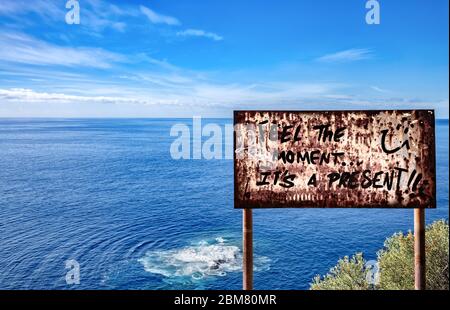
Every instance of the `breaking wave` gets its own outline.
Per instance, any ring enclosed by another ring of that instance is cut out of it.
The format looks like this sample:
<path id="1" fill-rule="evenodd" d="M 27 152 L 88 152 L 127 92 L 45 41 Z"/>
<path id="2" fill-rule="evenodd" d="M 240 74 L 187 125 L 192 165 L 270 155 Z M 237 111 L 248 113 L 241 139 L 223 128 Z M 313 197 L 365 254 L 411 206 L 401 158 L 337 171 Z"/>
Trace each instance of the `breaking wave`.
<path id="1" fill-rule="evenodd" d="M 208 277 L 222 277 L 231 272 L 237 272 L 242 270 L 242 254 L 239 247 L 232 244 L 228 244 L 227 240 L 221 237 L 218 237 L 211 241 L 201 241 L 191 245 L 178 249 L 154 251 L 147 251 L 145 256 L 137 260 L 144 266 L 145 271 L 155 274 L 159 274 L 169 278 L 182 277 L 189 277 L 196 281 Z M 262 256 L 254 256 L 255 271 L 266 270 L 270 269 L 270 259 Z"/>

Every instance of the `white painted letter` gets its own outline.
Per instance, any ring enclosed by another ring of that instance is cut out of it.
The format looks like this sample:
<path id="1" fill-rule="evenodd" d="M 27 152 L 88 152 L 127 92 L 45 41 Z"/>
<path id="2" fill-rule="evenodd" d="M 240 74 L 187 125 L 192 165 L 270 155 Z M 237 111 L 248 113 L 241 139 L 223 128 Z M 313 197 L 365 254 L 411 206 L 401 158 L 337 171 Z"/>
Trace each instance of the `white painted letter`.
<path id="1" fill-rule="evenodd" d="M 366 4 L 366 9 L 370 9 L 369 10 L 366 15 L 366 23 L 370 25 L 373 24 L 380 24 L 380 5 L 378 1 L 376 0 L 368 0 Z"/>
<path id="2" fill-rule="evenodd" d="M 189 127 L 183 124 L 177 124 L 171 127 L 170 136 L 172 137 L 179 136 L 175 141 L 173 141 L 170 147 L 170 152 L 172 159 L 190 159 L 190 131 Z"/>
<path id="3" fill-rule="evenodd" d="M 226 124 L 225 127 L 225 159 L 230 160 L 231 160 L 235 157 L 233 155 L 234 151 L 233 149 L 234 137 L 234 126 L 231 124 Z"/>
<path id="4" fill-rule="evenodd" d="M 202 132 L 201 134 L 202 129 L 201 120 L 201 116 L 194 116 L 193 119 L 193 159 L 200 159 L 202 158 L 201 154 L 202 150 L 202 145 L 201 147 L 202 141 Z"/>
<path id="5" fill-rule="evenodd" d="M 78 1 L 74 0 L 68 0 L 66 4 L 66 9 L 70 9 L 69 10 L 66 14 L 65 19 L 67 24 L 71 25 L 74 24 L 80 24 L 80 7 Z"/>
<path id="6" fill-rule="evenodd" d="M 202 152 L 204 158 L 208 160 L 213 159 L 221 159 L 222 155 L 222 131 L 220 126 L 215 124 L 207 124 L 203 129 L 203 136 L 212 136 L 204 143 Z"/>
<path id="7" fill-rule="evenodd" d="M 70 259 L 65 262 L 65 268 L 70 270 L 66 273 L 65 281 L 66 280 L 67 285 L 80 284 L 80 267 L 79 263 L 75 260 L 74 259 Z"/>

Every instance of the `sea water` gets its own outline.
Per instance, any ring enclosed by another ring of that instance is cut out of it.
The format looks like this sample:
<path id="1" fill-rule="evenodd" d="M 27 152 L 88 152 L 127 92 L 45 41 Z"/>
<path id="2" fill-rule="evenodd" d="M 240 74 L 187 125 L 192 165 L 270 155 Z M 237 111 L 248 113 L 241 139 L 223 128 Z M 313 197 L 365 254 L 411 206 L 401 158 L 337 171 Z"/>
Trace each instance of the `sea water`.
<path id="1" fill-rule="evenodd" d="M 177 123 L 191 124 L 193 120 L 155 119 L 0 119 L 0 289 L 241 289 L 241 211 L 233 209 L 233 160 L 173 160 L 170 155 L 170 146 L 175 138 L 170 136 L 170 128 Z M 362 251 L 367 259 L 374 259 L 385 238 L 398 231 L 413 230 L 413 210 L 381 209 L 272 209 L 254 211 L 255 289 L 307 289 L 315 274 L 324 274 L 343 256 Z M 437 209 L 425 211 L 427 224 L 440 218 L 448 219 L 448 172 L 448 121 L 437 121 Z M 80 285 L 66 284 L 66 260 L 76 260 L 80 266 Z M 202 120 L 206 123 L 232 124 L 232 120 Z"/>

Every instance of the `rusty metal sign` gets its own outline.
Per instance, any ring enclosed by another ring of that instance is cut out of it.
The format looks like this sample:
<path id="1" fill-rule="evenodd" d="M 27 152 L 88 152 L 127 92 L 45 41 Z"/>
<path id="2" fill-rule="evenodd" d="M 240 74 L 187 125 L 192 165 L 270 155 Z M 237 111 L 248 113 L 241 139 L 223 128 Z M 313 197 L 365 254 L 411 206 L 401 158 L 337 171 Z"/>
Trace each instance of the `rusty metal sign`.
<path id="1" fill-rule="evenodd" d="M 235 208 L 436 208 L 435 155 L 435 116 L 433 110 L 384 110 L 378 111 L 234 111 L 234 192 Z"/>

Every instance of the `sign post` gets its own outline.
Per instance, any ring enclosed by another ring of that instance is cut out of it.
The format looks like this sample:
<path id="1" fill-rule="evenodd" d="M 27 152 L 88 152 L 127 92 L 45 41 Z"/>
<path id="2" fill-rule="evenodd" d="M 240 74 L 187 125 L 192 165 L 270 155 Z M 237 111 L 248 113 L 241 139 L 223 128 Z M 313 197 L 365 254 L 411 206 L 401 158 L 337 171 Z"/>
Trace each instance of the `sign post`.
<path id="1" fill-rule="evenodd" d="M 243 290 L 253 290 L 253 228 L 252 209 L 244 209 L 243 212 Z"/>
<path id="2" fill-rule="evenodd" d="M 234 111 L 234 208 L 243 209 L 243 289 L 248 290 L 253 289 L 253 244 L 252 209 L 273 208 L 393 208 L 414 209 L 415 251 L 415 289 L 425 289 L 425 224 L 424 217 L 426 208 L 436 208 L 435 151 L 435 116 L 433 110 L 381 110 L 377 111 Z"/>
<path id="3" fill-rule="evenodd" d="M 414 243 L 415 277 L 415 290 L 426 290 L 426 275 L 425 252 L 425 209 L 414 209 Z"/>

